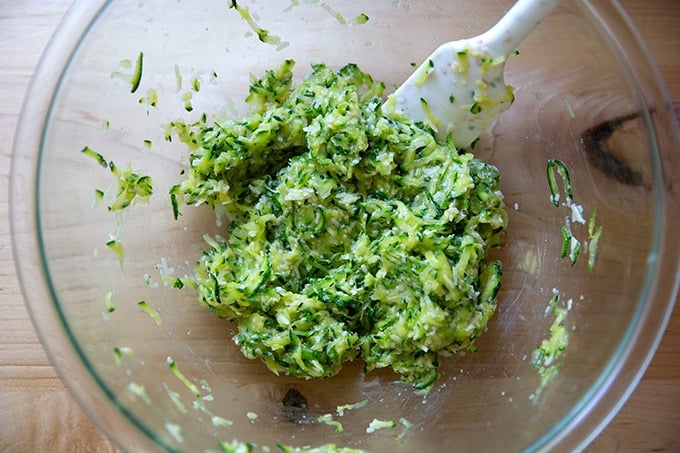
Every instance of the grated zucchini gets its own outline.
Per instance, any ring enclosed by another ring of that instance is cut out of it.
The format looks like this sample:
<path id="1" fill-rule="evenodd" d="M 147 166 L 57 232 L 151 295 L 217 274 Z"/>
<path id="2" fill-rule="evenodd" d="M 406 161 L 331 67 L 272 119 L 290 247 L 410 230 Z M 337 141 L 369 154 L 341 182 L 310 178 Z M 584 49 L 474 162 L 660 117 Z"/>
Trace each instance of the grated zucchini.
<path id="1" fill-rule="evenodd" d="M 570 178 L 568 170 L 566 166 L 562 161 L 555 159 L 549 159 L 547 167 L 547 175 L 550 192 L 550 199 L 555 206 L 559 206 L 560 197 L 559 190 L 555 175 L 556 171 L 562 179 L 564 189 L 566 196 L 566 202 L 570 203 L 573 198 L 573 192 Z"/>
<path id="2" fill-rule="evenodd" d="M 369 425 L 366 429 L 366 433 L 373 433 L 378 430 L 385 429 L 393 429 L 397 426 L 395 422 L 391 420 L 385 421 L 386 420 L 373 419 Z"/>
<path id="3" fill-rule="evenodd" d="M 108 208 L 109 211 L 122 211 L 136 201 L 147 204 L 153 192 L 153 182 L 151 177 L 147 175 L 141 175 L 133 171 L 130 164 L 124 169 L 119 169 L 113 161 L 108 161 L 99 153 L 87 146 L 80 150 L 85 155 L 93 159 L 101 166 L 109 169 L 116 179 L 118 187 L 116 198 Z M 97 189 L 95 195 L 98 200 L 104 199 L 104 191 Z M 147 143 L 150 147 L 151 142 Z"/>
<path id="4" fill-rule="evenodd" d="M 247 358 L 259 358 L 274 372 L 309 378 L 324 378 L 338 373 L 346 361 L 363 358 L 366 371 L 389 366 L 418 390 L 427 391 L 437 379 L 439 355 L 474 349 L 474 341 L 495 311 L 502 271 L 500 262 L 487 261 L 488 248 L 498 246 L 508 224 L 497 169 L 448 144 L 437 144 L 428 125 L 397 118 L 382 110 L 384 86 L 350 63 L 336 72 L 322 64 L 312 65 L 312 73 L 294 87 L 292 73 L 294 62 L 288 59 L 277 69 L 266 71 L 262 78 L 252 82 L 247 100 L 252 108 L 251 116 L 235 121 L 173 122 L 169 131 L 190 147 L 189 167 L 184 180 L 170 190 L 174 218 L 179 217 L 179 205 L 207 204 L 230 220 L 224 239 L 207 238 L 207 248 L 198 261 L 193 284 L 201 303 L 222 318 L 239 322 L 234 340 Z"/>
<path id="5" fill-rule="evenodd" d="M 329 444 L 325 444 L 318 447 L 294 447 L 282 444 L 278 444 L 277 446 L 282 452 L 287 453 L 369 453 L 364 450 L 357 449 L 345 447 L 339 447 L 334 444 L 330 443 Z"/>
<path id="6" fill-rule="evenodd" d="M 332 414 L 328 413 L 328 414 L 321 415 L 316 418 L 317 422 L 326 424 L 335 428 L 335 433 L 340 433 L 344 431 L 344 427 L 343 427 L 342 423 L 334 419 Z"/>
<path id="7" fill-rule="evenodd" d="M 157 326 L 162 326 L 162 320 L 158 311 L 152 307 L 151 307 L 146 301 L 142 300 L 137 303 L 138 307 L 152 319 Z"/>
<path id="8" fill-rule="evenodd" d="M 130 92 L 134 94 L 137 90 L 141 82 L 143 69 L 143 52 L 139 52 L 138 56 L 136 61 L 135 68 L 130 84 L 131 85 Z"/>
<path id="9" fill-rule="evenodd" d="M 241 442 L 237 440 L 233 440 L 232 442 L 220 442 L 219 445 L 220 451 L 224 453 L 250 453 L 253 451 L 255 444 L 248 442 Z"/>

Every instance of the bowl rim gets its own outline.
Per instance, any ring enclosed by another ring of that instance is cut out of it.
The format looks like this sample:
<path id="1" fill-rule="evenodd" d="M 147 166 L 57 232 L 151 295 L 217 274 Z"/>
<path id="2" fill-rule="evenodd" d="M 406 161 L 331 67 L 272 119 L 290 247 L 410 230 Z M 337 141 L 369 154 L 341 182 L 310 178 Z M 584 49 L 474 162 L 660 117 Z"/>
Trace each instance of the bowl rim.
<path id="1" fill-rule="evenodd" d="M 58 298 L 48 274 L 41 233 L 38 192 L 35 185 L 40 169 L 44 135 L 33 133 L 48 122 L 56 94 L 75 54 L 98 19 L 115 0 L 99 0 L 94 2 L 76 1 L 68 9 L 40 59 L 26 94 L 14 140 L 10 184 L 10 207 L 12 247 L 22 293 L 36 331 L 48 356 L 68 390 L 94 424 L 122 449 L 155 448 L 172 449 L 131 413 L 104 384 L 94 371 L 69 330 L 67 321 L 58 307 Z M 641 103 L 650 107 L 641 114 L 651 131 L 650 141 L 655 149 L 653 186 L 657 194 L 654 207 L 655 216 L 663 221 L 655 225 L 652 248 L 658 252 L 648 260 L 643 294 L 654 294 L 656 298 L 648 303 L 642 298 L 638 302 L 634 317 L 621 343 L 594 384 L 559 421 L 530 445 L 525 446 L 526 451 L 550 450 L 556 447 L 580 450 L 592 442 L 608 424 L 625 403 L 644 374 L 660 342 L 674 307 L 680 283 L 680 242 L 673 245 L 674 225 L 680 222 L 680 184 L 672 179 L 680 172 L 680 128 L 659 70 L 631 19 L 617 1 L 576 0 L 579 4 L 602 25 L 604 13 L 613 17 L 618 29 L 608 28 L 604 31 L 612 36 L 610 42 L 621 56 L 633 54 L 647 65 L 633 65 L 624 60 L 636 83 Z M 673 279 L 663 279 L 657 269 L 677 269 Z M 618 39 L 625 34 L 627 45 L 625 55 Z M 663 135 L 664 141 L 660 146 L 658 138 Z"/>

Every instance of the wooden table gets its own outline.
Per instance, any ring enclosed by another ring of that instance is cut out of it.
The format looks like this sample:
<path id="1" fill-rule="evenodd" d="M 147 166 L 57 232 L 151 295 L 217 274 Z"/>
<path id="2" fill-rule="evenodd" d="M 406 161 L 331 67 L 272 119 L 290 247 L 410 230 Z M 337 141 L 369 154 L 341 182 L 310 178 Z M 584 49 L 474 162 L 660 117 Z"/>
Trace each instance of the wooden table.
<path id="1" fill-rule="evenodd" d="M 19 286 L 13 260 L 9 228 L 8 182 L 14 131 L 24 94 L 40 54 L 71 0 L 0 0 L 0 187 L 0 318 L 0 451 L 114 451 L 114 447 L 92 424 L 68 393 L 44 353 L 29 318 Z M 590 447 L 589 451 L 680 451 L 680 302 L 676 307 L 659 348 L 642 381 L 618 415 Z M 676 112 L 680 112 L 680 0 L 623 0 L 623 5 L 632 18 L 658 62 L 670 92 Z"/>

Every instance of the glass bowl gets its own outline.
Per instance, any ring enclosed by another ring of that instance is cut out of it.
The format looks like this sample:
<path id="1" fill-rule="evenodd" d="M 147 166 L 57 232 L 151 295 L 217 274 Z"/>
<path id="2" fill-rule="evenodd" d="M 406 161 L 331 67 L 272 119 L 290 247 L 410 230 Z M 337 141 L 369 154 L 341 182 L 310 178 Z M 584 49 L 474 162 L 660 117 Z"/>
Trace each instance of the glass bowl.
<path id="1" fill-rule="evenodd" d="M 506 81 L 515 87 L 516 103 L 479 139 L 474 154 L 500 168 L 510 227 L 501 247 L 491 252 L 504 263 L 497 312 L 476 344 L 477 352 L 441 358 L 441 377 L 427 396 L 417 393 L 388 370 L 364 374 L 361 362 L 347 364 L 337 376 L 322 381 L 272 375 L 261 362 L 245 359 L 230 338 L 236 328 L 199 305 L 194 290 L 166 285 L 169 276 L 191 274 L 204 245 L 203 235 L 221 231 L 210 208 L 187 208 L 175 222 L 167 193 L 187 164 L 188 148 L 176 140 L 167 142 L 165 125 L 176 119 L 195 120 L 201 116 L 235 118 L 248 112 L 244 100 L 251 77 L 294 58 L 296 81 L 310 71 L 310 64 L 322 61 L 334 69 L 353 61 L 392 91 L 440 43 L 486 31 L 504 12 L 511 1 L 238 1 L 250 11 L 251 24 L 224 0 L 157 2 L 114 0 L 75 3 L 63 20 L 40 63 L 24 107 L 14 150 L 11 191 L 13 237 L 23 289 L 40 338 L 68 388 L 93 420 L 121 448 L 132 450 L 216 451 L 235 440 L 254 444 L 257 450 L 328 445 L 378 451 L 509 450 L 576 449 L 588 444 L 617 412 L 642 375 L 663 332 L 677 292 L 680 245 L 672 231 L 680 220 L 678 126 L 657 69 L 621 7 L 614 1 L 565 1 L 530 35 L 507 65 Z M 128 164 L 154 179 L 154 193 L 148 204 L 137 204 L 117 215 L 95 201 L 95 188 L 111 190 L 112 176 L 80 151 L 87 145 L 123 167 Z M 549 306 L 555 293 L 566 312 L 567 347 L 555 361 L 560 370 L 544 384 L 532 358 L 556 319 Z M 570 172 L 574 204 L 583 208 L 586 225 L 571 221 L 571 209 L 552 203 L 546 171 L 550 159 L 561 160 Z M 575 264 L 561 257 L 563 227 L 568 224 L 584 249 Z M 603 226 L 592 269 L 588 269 L 587 243 L 593 248 L 587 222 L 596 209 L 595 227 Z M 144 53 L 140 89 L 132 95 L 130 83 L 140 51 Z M 124 268 L 106 244 L 113 235 L 125 244 Z M 395 422 L 396 427 L 366 432 L 373 419 Z M 317 419 L 325 414 L 343 426 L 341 431 Z M 337 414 L 338 406 L 365 401 L 365 405 Z"/>

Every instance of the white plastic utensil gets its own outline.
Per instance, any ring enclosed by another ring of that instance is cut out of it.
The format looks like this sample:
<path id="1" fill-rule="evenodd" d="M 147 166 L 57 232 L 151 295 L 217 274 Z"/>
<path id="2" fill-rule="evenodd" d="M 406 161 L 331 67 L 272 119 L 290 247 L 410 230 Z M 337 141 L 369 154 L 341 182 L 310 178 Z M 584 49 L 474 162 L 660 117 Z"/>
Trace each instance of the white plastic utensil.
<path id="1" fill-rule="evenodd" d="M 516 51 L 518 45 L 541 20 L 557 6 L 560 0 L 518 0 L 496 25 L 486 32 L 476 37 L 446 43 L 439 47 L 390 97 L 388 105 L 415 121 L 421 121 L 434 128 L 438 141 L 444 141 L 451 132 L 456 148 L 468 148 L 491 123 L 510 106 L 514 98 L 512 88 L 505 86 L 503 74 L 506 59 Z"/>

